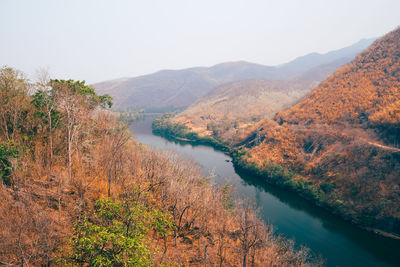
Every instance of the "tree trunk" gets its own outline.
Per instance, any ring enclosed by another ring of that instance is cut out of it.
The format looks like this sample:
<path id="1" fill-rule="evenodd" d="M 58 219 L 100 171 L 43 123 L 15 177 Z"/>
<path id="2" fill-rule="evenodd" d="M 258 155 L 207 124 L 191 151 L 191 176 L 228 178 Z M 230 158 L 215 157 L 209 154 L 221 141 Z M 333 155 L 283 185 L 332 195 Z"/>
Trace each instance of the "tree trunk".
<path id="1" fill-rule="evenodd" d="M 53 159 L 53 147 L 52 130 L 52 123 L 51 112 L 51 108 L 49 112 L 48 111 L 49 123 L 49 138 L 50 154 L 50 170 L 52 169 Z"/>
<path id="2" fill-rule="evenodd" d="M 71 136 L 72 127 L 71 124 L 70 112 L 67 108 L 67 121 L 68 119 L 67 126 L 67 141 L 68 159 L 68 177 L 70 182 L 72 179 L 72 164 L 71 147 L 71 141 L 72 143 Z"/>
<path id="3" fill-rule="evenodd" d="M 59 216 L 59 220 L 61 220 L 61 211 L 62 213 L 61 208 L 61 176 L 59 176 L 58 187 L 58 200 Z"/>
<path id="4" fill-rule="evenodd" d="M 108 196 L 110 199 L 111 195 L 111 175 L 109 171 L 108 176 Z"/>
<path id="5" fill-rule="evenodd" d="M 163 254 L 161 260 L 160 264 L 161 263 L 164 261 L 165 254 L 166 256 L 167 248 L 167 239 L 166 235 L 163 236 L 164 244 L 164 249 Z"/>
<path id="6" fill-rule="evenodd" d="M 207 250 L 208 244 L 206 244 L 204 248 L 204 254 L 203 263 L 203 267 L 206 267 L 207 265 Z"/>

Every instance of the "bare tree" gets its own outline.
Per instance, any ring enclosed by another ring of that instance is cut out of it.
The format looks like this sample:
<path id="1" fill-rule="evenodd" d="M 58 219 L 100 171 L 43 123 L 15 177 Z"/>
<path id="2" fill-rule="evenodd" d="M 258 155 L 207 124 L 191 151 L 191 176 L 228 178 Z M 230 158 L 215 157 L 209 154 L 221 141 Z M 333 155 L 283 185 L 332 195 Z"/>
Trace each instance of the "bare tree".
<path id="1" fill-rule="evenodd" d="M 260 228 L 264 226 L 255 215 L 254 211 L 250 204 L 246 203 L 239 211 L 239 229 L 237 233 L 240 244 L 239 250 L 242 255 L 242 266 L 245 267 L 247 266 L 247 258 L 249 253 L 251 249 L 258 245 L 262 244 L 263 240 L 262 240 L 260 232 Z"/>
<path id="2" fill-rule="evenodd" d="M 122 169 L 122 160 L 123 146 L 127 143 L 130 138 L 130 136 L 125 127 L 121 127 L 113 129 L 109 129 L 107 135 L 107 140 L 105 143 L 105 150 L 104 155 L 103 162 L 106 167 L 107 178 L 108 188 L 108 197 L 111 197 L 111 186 L 112 180 L 116 178 L 119 169 Z"/>
<path id="3" fill-rule="evenodd" d="M 37 70 L 36 92 L 33 97 L 33 103 L 40 112 L 39 114 L 43 112 L 44 113 L 45 121 L 48 130 L 47 132 L 49 151 L 49 166 L 51 171 L 52 166 L 54 162 L 53 134 L 53 129 L 54 125 L 53 118 L 56 117 L 56 104 L 54 100 L 52 89 L 49 85 L 50 83 L 50 76 L 48 70 L 42 68 Z"/>
<path id="4" fill-rule="evenodd" d="M 19 71 L 8 68 L 2 68 L 0 71 L 0 117 L 1 123 L 0 123 L 2 134 L 6 140 L 14 140 L 17 132 L 19 128 L 18 125 L 24 122 L 23 119 L 25 112 L 25 104 L 28 100 L 27 94 L 29 87 L 23 78 L 23 74 Z"/>

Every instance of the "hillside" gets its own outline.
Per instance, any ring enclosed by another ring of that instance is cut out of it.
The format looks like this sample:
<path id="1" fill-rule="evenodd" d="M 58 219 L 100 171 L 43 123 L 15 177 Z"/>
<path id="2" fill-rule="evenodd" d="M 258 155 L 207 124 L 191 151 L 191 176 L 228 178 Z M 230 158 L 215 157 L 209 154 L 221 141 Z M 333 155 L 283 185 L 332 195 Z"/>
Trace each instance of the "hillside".
<path id="1" fill-rule="evenodd" d="M 120 79 L 94 84 L 97 92 L 101 94 L 107 93 L 113 97 L 116 108 L 145 108 L 184 107 L 188 106 L 194 102 L 200 97 L 205 95 L 214 88 L 220 85 L 237 81 L 252 79 L 266 79 L 270 80 L 285 79 L 306 72 L 319 65 L 328 64 L 338 60 L 344 60 L 343 64 L 348 62 L 358 53 L 367 47 L 373 40 L 364 40 L 345 48 L 323 54 L 310 54 L 294 60 L 282 65 L 273 67 L 241 61 L 235 62 L 222 63 L 211 67 L 198 67 L 180 70 L 163 70 L 152 74 L 131 78 Z"/>
<path id="2" fill-rule="evenodd" d="M 174 122 L 185 125 L 191 130 L 203 136 L 208 135 L 213 135 L 218 137 L 227 142 L 231 143 L 241 139 L 256 125 L 258 121 L 272 117 L 277 111 L 289 106 L 304 96 L 313 89 L 330 74 L 349 61 L 349 58 L 342 58 L 330 63 L 317 66 L 306 72 L 295 77 L 282 80 L 265 80 L 257 79 L 240 81 L 222 85 L 214 89 L 204 96 L 200 98 L 187 109 L 180 113 L 174 118 Z"/>
<path id="3" fill-rule="evenodd" d="M 103 108 L 112 104 L 108 95 L 97 95 L 92 88 L 79 81 L 65 80 L 51 80 L 36 84 L 29 83 L 20 72 L 4 67 L 0 72 L 0 212 L 0 264 L 11 266 L 198 266 L 247 266 L 320 266 L 322 261 L 312 258 L 306 248 L 295 249 L 294 243 L 274 234 L 271 227 L 264 224 L 250 205 L 232 200 L 230 187 L 219 188 L 203 177 L 199 166 L 170 152 L 153 151 L 136 141 L 126 127 L 118 121 L 118 115 Z"/>
<path id="4" fill-rule="evenodd" d="M 249 140 L 239 162 L 244 166 L 255 166 L 270 177 L 266 180 L 276 178 L 279 183 L 298 191 L 322 205 L 329 207 L 346 218 L 366 227 L 376 228 L 400 236 L 400 150 L 398 146 L 400 142 L 400 28 L 376 41 L 365 51 L 348 64 L 342 67 L 317 87 L 314 91 L 291 108 L 278 112 L 274 121 L 263 122 L 257 129 L 262 138 Z M 277 166 L 283 167 L 287 171 L 270 173 Z"/>

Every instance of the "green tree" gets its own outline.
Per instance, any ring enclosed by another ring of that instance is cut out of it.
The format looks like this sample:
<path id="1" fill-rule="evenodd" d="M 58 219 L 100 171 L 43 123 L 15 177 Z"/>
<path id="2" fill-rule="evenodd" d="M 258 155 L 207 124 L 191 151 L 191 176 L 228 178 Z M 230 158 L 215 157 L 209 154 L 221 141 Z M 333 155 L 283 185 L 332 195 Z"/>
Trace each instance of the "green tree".
<path id="1" fill-rule="evenodd" d="M 64 263 L 73 264 L 88 264 L 91 266 L 151 266 L 151 253 L 148 246 L 147 239 L 148 232 L 152 229 L 163 237 L 168 235 L 169 231 L 168 229 L 172 227 L 172 223 L 168 216 L 156 210 L 150 210 L 144 205 L 139 202 L 127 200 L 123 201 L 116 201 L 109 199 L 97 200 L 94 218 L 86 219 L 75 225 L 75 232 L 71 239 L 71 243 L 72 251 L 63 258 Z"/>
<path id="2" fill-rule="evenodd" d="M 54 129 L 60 125 L 60 112 L 56 110 L 56 104 L 51 90 L 38 90 L 33 96 L 32 102 L 31 102 L 34 106 L 36 110 L 34 116 L 40 119 L 40 123 L 43 130 L 47 135 L 48 144 L 49 148 L 49 164 L 51 169 L 53 162 L 53 149 L 54 151 L 53 144 L 53 137 Z"/>
<path id="3" fill-rule="evenodd" d="M 48 83 L 52 89 L 53 100 L 57 102 L 59 109 L 63 116 L 62 117 L 66 129 L 67 139 L 67 154 L 68 158 L 67 162 L 68 170 L 68 176 L 71 181 L 72 177 L 72 152 L 73 148 L 72 146 L 73 140 L 76 136 L 76 132 L 84 120 L 84 118 L 90 114 L 90 112 L 99 107 L 112 107 L 112 98 L 108 95 L 98 96 L 92 87 L 85 85 L 85 81 L 61 80 L 52 80 Z"/>
<path id="4" fill-rule="evenodd" d="M 11 185 L 12 183 L 11 175 L 13 170 L 13 166 L 10 160 L 10 159 L 15 158 L 17 158 L 19 154 L 19 151 L 13 143 L 7 142 L 5 143 L 0 143 L 0 178 L 2 179 L 3 183 L 7 185 Z"/>

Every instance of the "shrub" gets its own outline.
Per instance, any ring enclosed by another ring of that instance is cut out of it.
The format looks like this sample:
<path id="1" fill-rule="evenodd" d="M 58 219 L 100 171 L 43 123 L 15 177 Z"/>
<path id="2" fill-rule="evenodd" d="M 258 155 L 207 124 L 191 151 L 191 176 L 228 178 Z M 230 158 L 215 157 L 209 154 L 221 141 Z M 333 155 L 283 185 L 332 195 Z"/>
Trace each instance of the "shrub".
<path id="1" fill-rule="evenodd" d="M 0 143 L 0 178 L 2 179 L 3 183 L 7 185 L 11 185 L 12 183 L 11 175 L 13 170 L 13 166 L 10 160 L 10 159 L 14 158 L 14 159 L 18 157 L 19 153 L 19 151 L 16 146 L 15 144 L 8 142 L 4 143 Z"/>

